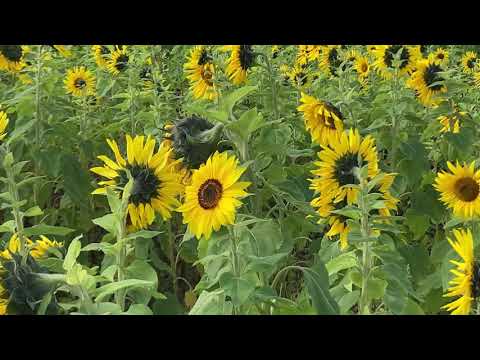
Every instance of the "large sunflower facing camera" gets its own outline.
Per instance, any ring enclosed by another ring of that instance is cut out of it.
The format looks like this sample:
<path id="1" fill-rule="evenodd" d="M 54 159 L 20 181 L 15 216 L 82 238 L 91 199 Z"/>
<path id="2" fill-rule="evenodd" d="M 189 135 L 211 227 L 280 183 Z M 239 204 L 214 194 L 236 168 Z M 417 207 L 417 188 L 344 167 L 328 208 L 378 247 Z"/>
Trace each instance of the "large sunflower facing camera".
<path id="1" fill-rule="evenodd" d="M 118 188 L 121 192 L 128 181 L 127 169 L 133 178 L 134 183 L 128 206 L 129 221 L 134 229 L 146 228 L 154 222 L 156 212 L 160 213 L 164 220 L 169 219 L 173 210 L 180 205 L 177 198 L 184 190 L 179 174 L 175 172 L 176 161 L 171 161 L 171 150 L 161 142 L 159 149 L 155 152 L 156 141 L 152 138 L 143 136 L 134 136 L 126 135 L 126 159 L 121 153 L 115 140 L 106 140 L 114 154 L 115 162 L 106 156 L 97 156 L 105 164 L 101 167 L 93 167 L 90 171 L 107 179 L 98 183 L 101 187 L 95 190 L 92 194 L 105 194 L 107 187 Z"/>
<path id="2" fill-rule="evenodd" d="M 229 156 L 226 152 L 222 153 L 215 152 L 198 170 L 193 170 L 191 185 L 186 187 L 184 204 L 177 210 L 183 213 L 183 223 L 188 224 L 189 229 L 199 240 L 202 235 L 209 239 L 213 231 L 218 231 L 221 226 L 235 223 L 236 209 L 242 205 L 241 199 L 248 195 L 244 190 L 251 184 L 247 182 L 238 181 L 246 169 L 238 165 L 238 160 L 233 156 Z"/>

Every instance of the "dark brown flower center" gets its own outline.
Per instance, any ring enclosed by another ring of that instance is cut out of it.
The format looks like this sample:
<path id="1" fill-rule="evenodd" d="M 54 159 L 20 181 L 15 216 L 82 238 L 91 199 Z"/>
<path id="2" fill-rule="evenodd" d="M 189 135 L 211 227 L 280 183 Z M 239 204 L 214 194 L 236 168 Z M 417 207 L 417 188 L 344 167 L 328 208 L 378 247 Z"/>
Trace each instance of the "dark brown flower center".
<path id="1" fill-rule="evenodd" d="M 344 118 L 343 115 L 338 108 L 333 105 L 332 103 L 326 101 L 325 100 L 324 105 L 327 111 L 328 111 L 332 114 L 335 114 L 339 119 L 343 121 Z M 334 118 L 331 114 L 329 117 L 324 117 L 324 125 L 332 129 L 336 129 Z"/>
<path id="2" fill-rule="evenodd" d="M 218 180 L 214 179 L 209 179 L 201 185 L 198 194 L 198 201 L 201 207 L 208 210 L 216 207 L 222 197 L 223 189 L 222 184 Z"/>
<path id="3" fill-rule="evenodd" d="M 467 63 L 467 67 L 471 69 L 473 69 L 475 67 L 476 59 L 477 58 L 472 58 L 468 60 Z"/>
<path id="4" fill-rule="evenodd" d="M 368 68 L 368 64 L 364 63 L 363 62 L 361 66 L 361 70 L 363 73 L 367 72 Z"/>
<path id="5" fill-rule="evenodd" d="M 430 64 L 425 71 L 423 76 L 426 84 L 431 90 L 435 91 L 439 91 L 443 86 L 442 84 L 431 85 L 435 83 L 444 80 L 438 73 L 443 71 L 441 67 L 439 65 L 435 64 Z"/>
<path id="6" fill-rule="evenodd" d="M 128 64 L 129 58 L 129 56 L 125 54 L 123 54 L 119 56 L 116 61 L 115 66 L 116 69 L 121 72 L 126 69 Z"/>
<path id="7" fill-rule="evenodd" d="M 254 59 L 252 47 L 251 45 L 240 45 L 239 58 L 242 69 L 246 71 L 247 70 L 253 65 Z"/>
<path id="8" fill-rule="evenodd" d="M 401 63 L 399 67 L 401 69 L 408 65 L 409 59 L 410 56 L 409 51 L 406 47 L 399 45 L 394 45 L 387 48 L 384 55 L 384 64 L 391 68 L 393 67 L 393 63 L 394 55 L 398 53 L 401 49 L 400 56 Z"/>
<path id="9" fill-rule="evenodd" d="M 198 61 L 198 65 L 204 65 L 212 61 L 212 58 L 205 49 L 203 49 L 199 59 Z"/>
<path id="10" fill-rule="evenodd" d="M 136 205 L 143 203 L 150 203 L 152 198 L 158 196 L 158 192 L 161 184 L 161 182 L 155 174 L 154 170 L 140 165 L 126 165 L 134 180 L 133 189 L 132 187 L 131 195 L 129 200 Z M 118 187 L 124 188 L 128 181 L 128 176 L 123 170 L 120 174 L 120 178 L 118 182 Z"/>
<path id="11" fill-rule="evenodd" d="M 437 53 L 437 58 L 443 60 L 445 56 L 444 55 L 443 53 L 439 53 L 438 55 Z"/>
<path id="12" fill-rule="evenodd" d="M 473 265 L 472 276 L 471 285 L 472 297 L 475 299 L 480 296 L 480 264 L 476 261 Z"/>
<path id="13" fill-rule="evenodd" d="M 5 58 L 12 62 L 18 62 L 21 60 L 23 53 L 21 46 L 17 45 L 0 45 L 0 51 Z"/>
<path id="14" fill-rule="evenodd" d="M 82 78 L 77 78 L 74 82 L 74 86 L 78 89 L 83 89 L 86 85 L 86 81 Z"/>
<path id="15" fill-rule="evenodd" d="M 209 87 L 213 86 L 213 80 L 212 82 L 213 74 L 208 67 L 202 66 L 201 73 L 202 79 L 206 82 Z"/>
<path id="16" fill-rule="evenodd" d="M 353 170 L 355 167 L 359 167 L 358 158 L 358 154 L 348 153 L 336 161 L 335 168 L 335 178 L 338 182 L 340 186 L 352 184 L 359 184 L 358 180 L 354 174 Z"/>
<path id="17" fill-rule="evenodd" d="M 480 187 L 478 183 L 474 179 L 470 177 L 465 177 L 467 178 L 462 178 L 456 181 L 454 188 L 455 193 L 462 201 L 469 202 L 476 200 L 480 192 Z"/>

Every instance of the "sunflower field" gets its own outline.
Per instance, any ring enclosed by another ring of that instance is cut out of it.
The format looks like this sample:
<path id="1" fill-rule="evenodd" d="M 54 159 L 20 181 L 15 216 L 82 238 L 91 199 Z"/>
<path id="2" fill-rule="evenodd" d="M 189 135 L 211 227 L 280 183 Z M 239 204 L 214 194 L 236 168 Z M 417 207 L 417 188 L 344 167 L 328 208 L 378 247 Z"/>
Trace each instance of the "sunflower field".
<path id="1" fill-rule="evenodd" d="M 480 47 L 461 45 L 196 45 L 0 45 L 0 314 L 11 315 L 172 315 L 419 315 L 478 314 L 480 290 L 480 162 L 479 126 L 480 122 Z"/>

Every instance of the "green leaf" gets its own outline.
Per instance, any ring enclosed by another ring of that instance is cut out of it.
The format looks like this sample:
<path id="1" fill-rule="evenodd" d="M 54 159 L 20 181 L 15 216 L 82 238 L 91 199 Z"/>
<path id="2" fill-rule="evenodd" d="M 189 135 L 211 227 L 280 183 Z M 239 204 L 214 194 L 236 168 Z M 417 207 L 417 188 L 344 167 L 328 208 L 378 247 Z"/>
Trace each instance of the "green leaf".
<path id="1" fill-rule="evenodd" d="M 124 289 L 129 289 L 141 287 L 150 287 L 154 284 L 150 281 L 135 279 L 128 279 L 120 281 L 114 283 L 110 283 L 102 286 L 94 290 L 93 293 L 96 297 L 95 302 L 101 302 L 105 298 L 119 290 Z"/>
<path id="2" fill-rule="evenodd" d="M 0 233 L 5 232 L 15 233 L 16 232 L 15 230 L 16 224 L 14 220 L 10 220 L 5 222 L 1 225 L 0 226 Z"/>
<path id="3" fill-rule="evenodd" d="M 361 217 L 361 212 L 359 209 L 352 206 L 347 206 L 342 209 L 336 210 L 331 211 L 332 213 L 342 215 L 355 220 L 359 220 Z"/>
<path id="4" fill-rule="evenodd" d="M 64 236 L 65 236 L 76 230 L 65 227 L 48 225 L 44 224 L 39 224 L 25 229 L 24 232 L 25 236 L 53 235 Z"/>
<path id="5" fill-rule="evenodd" d="M 338 305 L 331 295 L 329 289 L 329 285 L 328 274 L 324 264 L 318 260 L 318 263 L 311 268 L 302 268 L 303 273 L 304 271 L 305 284 L 314 306 L 318 314 L 327 315 L 332 315 L 339 314 L 340 310 Z"/>
<path id="6" fill-rule="evenodd" d="M 132 304 L 129 308 L 127 312 L 123 313 L 125 315 L 153 315 L 153 313 L 151 309 L 147 306 L 143 304 Z"/>
<path id="7" fill-rule="evenodd" d="M 101 227 L 110 233 L 114 234 L 115 235 L 117 234 L 118 222 L 117 217 L 113 214 L 108 214 L 101 217 L 92 220 L 93 223 Z"/>
<path id="8" fill-rule="evenodd" d="M 150 239 L 162 233 L 161 231 L 155 231 L 141 230 L 130 234 L 125 238 L 131 240 L 139 238 L 148 239 Z"/>
<path id="9" fill-rule="evenodd" d="M 243 140 L 248 141 L 250 135 L 260 128 L 265 125 L 265 121 L 262 115 L 258 113 L 256 108 L 252 108 L 252 109 L 245 111 L 242 115 L 238 120 L 232 122 L 228 125 L 228 129 L 237 133 Z"/>
<path id="10" fill-rule="evenodd" d="M 355 254 L 355 250 L 347 253 L 343 253 L 327 262 L 326 267 L 329 276 L 337 273 L 343 270 L 348 269 L 357 265 L 357 258 Z"/>
<path id="11" fill-rule="evenodd" d="M 234 106 L 241 100 L 249 94 L 254 91 L 257 90 L 258 86 L 244 86 L 240 88 L 235 90 L 229 94 L 223 97 L 220 101 L 222 109 L 223 110 L 227 112 L 227 114 L 231 114 Z"/>
<path id="12" fill-rule="evenodd" d="M 405 222 L 408 227 L 413 234 L 415 240 L 419 239 L 424 236 L 430 225 L 430 217 L 419 212 L 414 208 L 412 209 L 408 209 L 405 214 L 407 220 Z"/>
<path id="13" fill-rule="evenodd" d="M 249 260 L 245 269 L 246 273 L 251 271 L 254 272 L 268 272 L 272 270 L 279 261 L 288 255 L 288 253 L 279 253 L 269 256 L 259 257 L 252 255 L 248 255 L 248 260 Z"/>
<path id="14" fill-rule="evenodd" d="M 188 315 L 218 315 L 231 314 L 231 310 L 232 308 L 231 303 L 226 304 L 225 299 L 225 295 L 223 289 L 219 289 L 211 292 L 207 291 L 202 291 L 195 304 L 190 311 Z"/>
<path id="15" fill-rule="evenodd" d="M 79 239 L 83 236 L 80 236 L 74 239 L 73 239 L 68 248 L 63 264 L 63 268 L 67 271 L 69 271 L 73 266 L 76 262 L 81 250 L 81 243 Z"/>
<path id="16" fill-rule="evenodd" d="M 86 208 L 88 205 L 87 199 L 93 189 L 90 183 L 91 179 L 89 173 L 81 165 L 78 159 L 78 155 L 70 154 L 66 154 L 62 157 L 61 166 L 61 172 L 63 176 L 63 183 L 66 194 L 71 198 L 74 203 L 82 208 Z"/>
<path id="17" fill-rule="evenodd" d="M 226 272 L 221 275 L 219 279 L 220 284 L 226 295 L 231 297 L 232 303 L 238 306 L 244 303 L 249 297 L 255 289 L 255 283 L 249 279 L 239 277 L 235 277 L 231 272 Z"/>
<path id="18" fill-rule="evenodd" d="M 339 299 L 338 303 L 340 310 L 340 314 L 345 314 L 357 303 L 360 296 L 360 292 L 359 290 L 355 290 L 353 291 L 348 293 L 344 295 Z"/>
<path id="19" fill-rule="evenodd" d="M 146 289 L 142 288 L 132 290 L 128 293 L 135 301 L 135 303 L 146 304 L 150 301 L 152 291 L 156 290 L 158 285 L 158 279 L 157 274 L 153 267 L 146 262 L 141 260 L 136 260 L 127 267 L 125 271 L 128 278 L 133 279 L 138 279 L 148 281 L 152 284 L 151 288 Z"/>
<path id="20" fill-rule="evenodd" d="M 26 217 L 31 217 L 38 216 L 43 214 L 43 211 L 37 206 L 33 206 L 35 207 L 29 208 L 29 209 L 25 211 L 23 215 Z"/>

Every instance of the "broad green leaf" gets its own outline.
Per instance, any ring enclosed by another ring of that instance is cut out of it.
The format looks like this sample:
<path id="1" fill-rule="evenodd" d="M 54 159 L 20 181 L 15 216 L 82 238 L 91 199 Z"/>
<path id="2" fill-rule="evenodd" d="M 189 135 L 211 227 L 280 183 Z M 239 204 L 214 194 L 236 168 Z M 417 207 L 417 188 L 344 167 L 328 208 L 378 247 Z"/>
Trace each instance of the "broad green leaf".
<path id="1" fill-rule="evenodd" d="M 23 215 L 26 217 L 32 217 L 39 216 L 43 214 L 43 211 L 37 206 L 33 206 L 35 207 L 29 208 L 29 209 L 25 211 Z"/>
<path id="2" fill-rule="evenodd" d="M 81 249 L 81 244 L 80 240 L 81 236 L 74 239 L 73 239 L 68 248 L 63 264 L 63 268 L 68 271 L 71 269 L 76 262 L 76 260 L 80 253 Z"/>
<path id="3" fill-rule="evenodd" d="M 340 310 L 338 305 L 332 297 L 329 290 L 329 285 L 328 274 L 324 264 L 319 261 L 311 268 L 301 268 L 304 274 L 305 284 L 314 306 L 318 314 L 323 315 L 332 315 L 339 314 Z"/>
<path id="4" fill-rule="evenodd" d="M 357 265 L 357 258 L 355 254 L 355 250 L 347 253 L 344 253 L 334 258 L 327 262 L 325 266 L 328 272 L 329 277 L 330 276 L 339 272 L 343 270 L 348 269 Z"/>
<path id="5" fill-rule="evenodd" d="M 154 284 L 150 281 L 141 280 L 135 279 L 128 279 L 104 285 L 97 289 L 95 289 L 94 293 L 96 296 L 95 302 L 101 302 L 105 298 L 119 290 L 124 289 L 129 289 L 141 287 L 150 287 Z"/>
<path id="6" fill-rule="evenodd" d="M 43 224 L 39 224 L 25 229 L 24 232 L 25 236 L 30 236 L 51 235 L 65 236 L 76 230 L 65 227 L 59 226 L 54 226 Z"/>

